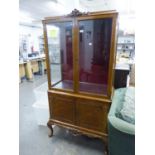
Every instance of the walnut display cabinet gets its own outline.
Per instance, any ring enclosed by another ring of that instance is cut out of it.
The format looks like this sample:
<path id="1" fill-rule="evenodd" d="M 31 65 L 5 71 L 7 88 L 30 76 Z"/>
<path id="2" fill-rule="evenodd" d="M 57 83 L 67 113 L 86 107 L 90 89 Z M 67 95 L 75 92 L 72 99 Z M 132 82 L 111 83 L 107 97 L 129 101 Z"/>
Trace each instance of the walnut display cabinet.
<path id="1" fill-rule="evenodd" d="M 117 12 L 113 11 L 85 13 L 82 13 L 75 9 L 72 13 L 65 16 L 48 17 L 43 20 L 46 57 L 47 64 L 48 84 L 48 94 L 50 114 L 49 120 L 47 124 L 51 131 L 50 137 L 53 135 L 53 131 L 52 126 L 53 124 L 73 130 L 77 132 L 96 137 L 102 138 L 103 140 L 107 140 L 108 133 L 107 132 L 107 115 L 110 107 L 113 90 L 113 82 L 115 62 L 116 34 Z"/>

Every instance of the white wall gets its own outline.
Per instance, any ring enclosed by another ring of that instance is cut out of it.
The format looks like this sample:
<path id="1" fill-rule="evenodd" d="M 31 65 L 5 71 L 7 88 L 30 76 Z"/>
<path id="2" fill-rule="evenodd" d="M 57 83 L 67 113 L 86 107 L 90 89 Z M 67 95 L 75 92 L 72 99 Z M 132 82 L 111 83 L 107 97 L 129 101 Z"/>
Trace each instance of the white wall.
<path id="1" fill-rule="evenodd" d="M 39 36 L 43 35 L 43 31 L 42 28 L 39 28 L 27 26 L 19 25 L 19 35 L 28 35 L 28 51 L 26 52 L 31 53 L 31 48 L 32 44 L 34 48 L 34 51 L 39 51 Z"/>

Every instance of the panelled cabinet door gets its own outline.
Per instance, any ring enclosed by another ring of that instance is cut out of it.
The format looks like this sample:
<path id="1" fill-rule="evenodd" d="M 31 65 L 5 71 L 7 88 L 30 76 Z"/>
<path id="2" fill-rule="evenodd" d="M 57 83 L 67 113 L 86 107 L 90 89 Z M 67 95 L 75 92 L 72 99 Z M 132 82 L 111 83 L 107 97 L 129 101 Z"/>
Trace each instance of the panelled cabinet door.
<path id="1" fill-rule="evenodd" d="M 62 121 L 74 124 L 75 120 L 75 106 L 74 99 L 72 97 L 68 97 L 59 95 L 52 95 L 50 101 L 51 113 L 52 119 L 59 120 L 57 121 Z"/>
<path id="2" fill-rule="evenodd" d="M 107 118 L 108 108 L 108 104 L 104 104 L 103 102 L 95 101 L 84 99 L 77 99 L 76 104 L 76 117 L 77 125 L 83 127 L 99 131 L 106 132 L 107 124 Z"/>

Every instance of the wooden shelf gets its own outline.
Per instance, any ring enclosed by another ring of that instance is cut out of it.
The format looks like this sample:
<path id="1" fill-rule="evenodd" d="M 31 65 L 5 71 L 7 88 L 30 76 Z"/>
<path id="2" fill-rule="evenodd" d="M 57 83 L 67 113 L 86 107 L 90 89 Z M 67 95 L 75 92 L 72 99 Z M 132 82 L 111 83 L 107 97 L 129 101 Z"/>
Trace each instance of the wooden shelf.
<path id="1" fill-rule="evenodd" d="M 106 94 L 107 90 L 107 87 L 104 85 L 92 83 L 82 82 L 80 82 L 79 85 L 79 91 L 84 92 L 93 93 Z M 65 89 L 69 89 L 73 90 L 73 81 L 65 80 L 64 81 L 60 81 L 59 83 L 52 87 L 52 88 Z"/>
<path id="2" fill-rule="evenodd" d="M 64 81 L 60 81 L 59 83 L 52 87 L 52 88 L 65 89 L 69 89 L 73 90 L 73 81 L 65 80 Z"/>
<path id="3" fill-rule="evenodd" d="M 80 82 L 79 87 L 80 87 L 80 91 L 92 93 L 107 94 L 107 89 L 106 85 L 92 83 Z"/>

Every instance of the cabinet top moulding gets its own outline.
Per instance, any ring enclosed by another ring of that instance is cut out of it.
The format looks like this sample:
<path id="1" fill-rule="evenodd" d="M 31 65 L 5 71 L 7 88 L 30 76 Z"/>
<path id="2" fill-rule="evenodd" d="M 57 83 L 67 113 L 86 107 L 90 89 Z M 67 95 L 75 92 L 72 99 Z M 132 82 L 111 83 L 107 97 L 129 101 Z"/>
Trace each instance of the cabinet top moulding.
<path id="1" fill-rule="evenodd" d="M 44 21 L 43 19 L 42 21 L 46 23 L 47 22 L 51 20 L 60 20 L 64 19 L 62 20 L 68 19 L 66 20 L 71 20 L 75 17 L 86 17 L 91 15 L 92 16 L 101 15 L 103 18 L 103 16 L 108 17 L 113 17 L 111 16 L 116 15 L 117 17 L 118 13 L 116 10 L 106 11 L 91 12 L 80 12 L 79 10 L 75 9 L 69 14 L 61 16 L 57 16 L 45 17 Z"/>

